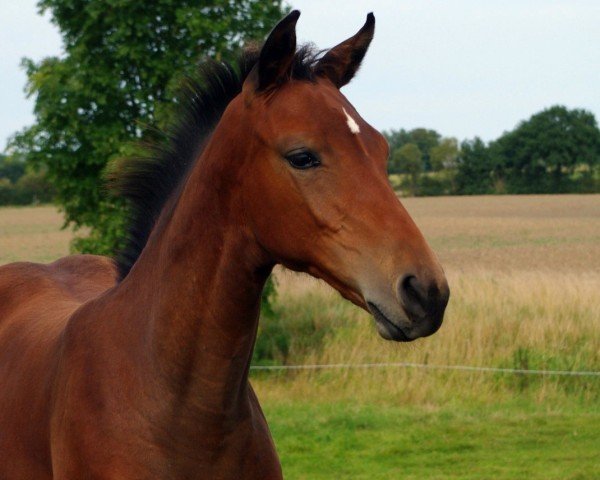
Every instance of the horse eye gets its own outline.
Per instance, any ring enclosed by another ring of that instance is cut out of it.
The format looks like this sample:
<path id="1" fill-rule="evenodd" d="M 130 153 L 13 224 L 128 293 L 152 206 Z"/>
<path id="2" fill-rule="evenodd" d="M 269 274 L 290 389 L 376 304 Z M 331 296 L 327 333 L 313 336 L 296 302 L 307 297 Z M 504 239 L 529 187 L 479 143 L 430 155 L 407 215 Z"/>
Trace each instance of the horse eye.
<path id="1" fill-rule="evenodd" d="M 285 157 L 291 166 L 297 169 L 306 169 L 316 167 L 320 165 L 321 163 L 317 155 L 312 152 L 305 150 L 301 150 L 303 151 L 294 152 L 287 154 Z"/>

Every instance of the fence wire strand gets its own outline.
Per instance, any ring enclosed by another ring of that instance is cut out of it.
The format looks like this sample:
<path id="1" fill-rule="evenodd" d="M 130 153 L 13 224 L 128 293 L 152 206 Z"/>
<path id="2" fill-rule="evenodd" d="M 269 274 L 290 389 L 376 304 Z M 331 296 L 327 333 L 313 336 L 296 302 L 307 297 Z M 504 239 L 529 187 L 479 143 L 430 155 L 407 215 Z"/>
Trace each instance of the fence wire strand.
<path id="1" fill-rule="evenodd" d="M 373 363 L 351 364 L 337 363 L 339 364 L 317 364 L 295 365 L 256 365 L 249 367 L 254 371 L 285 371 L 339 369 L 358 369 L 381 368 L 399 367 L 406 368 L 415 368 L 435 370 L 447 370 L 498 373 L 509 374 L 539 375 L 556 376 L 600 377 L 600 371 L 580 371 L 558 370 L 518 369 L 478 366 L 456 365 L 440 365 L 420 363 L 402 362 L 390 362 L 388 363 Z"/>

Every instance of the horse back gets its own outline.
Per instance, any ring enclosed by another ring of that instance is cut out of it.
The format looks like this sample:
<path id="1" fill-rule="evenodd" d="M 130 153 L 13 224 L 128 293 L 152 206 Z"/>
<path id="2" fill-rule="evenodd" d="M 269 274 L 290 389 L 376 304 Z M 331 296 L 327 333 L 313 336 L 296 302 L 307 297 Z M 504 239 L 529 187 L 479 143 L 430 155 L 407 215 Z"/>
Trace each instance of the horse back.
<path id="1" fill-rule="evenodd" d="M 64 258 L 48 265 L 22 262 L 0 266 L 0 478 L 51 478 L 49 443 L 49 420 L 51 413 L 54 378 L 60 357 L 61 334 L 71 315 L 79 306 L 102 293 L 115 284 L 117 272 L 111 259 L 90 255 L 78 255 Z"/>

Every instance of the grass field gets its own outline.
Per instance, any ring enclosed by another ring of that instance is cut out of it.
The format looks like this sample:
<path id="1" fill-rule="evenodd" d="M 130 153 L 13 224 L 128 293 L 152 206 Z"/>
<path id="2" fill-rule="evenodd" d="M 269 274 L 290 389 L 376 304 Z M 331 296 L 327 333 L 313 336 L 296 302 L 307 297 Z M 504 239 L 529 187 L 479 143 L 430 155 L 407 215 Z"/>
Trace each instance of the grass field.
<path id="1" fill-rule="evenodd" d="M 72 235 L 70 231 L 61 229 L 63 218 L 53 206 L 37 206 L 35 207 L 0 207 L 0 265 L 11 262 L 18 261 L 48 262 L 69 254 L 69 245 Z"/>
<path id="2" fill-rule="evenodd" d="M 600 195 L 523 196 L 420 198 L 402 200 L 442 260 L 449 278 L 452 293 L 445 323 L 436 335 L 404 346 L 379 340 L 369 316 L 342 300 L 326 286 L 307 277 L 278 270 L 278 321 L 290 336 L 287 354 L 279 360 L 288 364 L 309 363 L 415 362 L 433 365 L 467 365 L 531 369 L 600 370 Z M 253 383 L 268 417 L 287 479 L 449 479 L 600 479 L 600 377 L 535 377 L 490 373 L 386 368 L 365 370 L 336 370 L 291 373 L 253 373 Z M 69 232 L 59 231 L 61 219 L 51 207 L 0 209 L 0 263 L 20 259 L 49 261 L 68 252 Z"/>
<path id="3" fill-rule="evenodd" d="M 287 478 L 308 480 L 335 479 L 391 480 L 402 479 L 418 480 L 427 479 L 537 479 L 542 480 L 599 479 L 598 432 L 599 415 L 578 406 L 560 411 L 548 411 L 517 403 L 510 403 L 492 407 L 444 408 L 433 411 L 412 406 L 396 407 L 348 403 L 325 403 L 268 405 L 267 413 Z"/>

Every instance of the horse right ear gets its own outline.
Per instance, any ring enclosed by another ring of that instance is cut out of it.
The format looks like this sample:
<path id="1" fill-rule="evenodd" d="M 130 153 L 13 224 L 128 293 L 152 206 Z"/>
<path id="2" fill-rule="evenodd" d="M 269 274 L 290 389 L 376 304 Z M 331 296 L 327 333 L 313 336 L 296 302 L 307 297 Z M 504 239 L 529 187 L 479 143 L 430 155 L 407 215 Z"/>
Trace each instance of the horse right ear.
<path id="1" fill-rule="evenodd" d="M 369 13 L 365 23 L 358 33 L 329 50 L 318 63 L 316 67 L 316 72 L 318 76 L 328 78 L 338 88 L 340 88 L 348 83 L 356 73 L 359 68 L 374 35 L 375 19 L 373 13 Z"/>
<path id="2" fill-rule="evenodd" d="M 290 78 L 293 60 L 296 52 L 296 34 L 295 27 L 300 14 L 299 10 L 294 10 L 279 22 L 270 33 L 260 52 L 258 63 L 253 76 L 256 91 L 264 91 L 282 84 Z"/>

